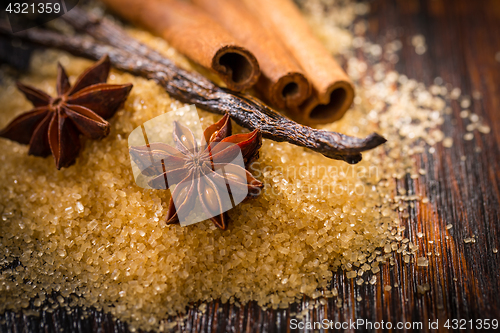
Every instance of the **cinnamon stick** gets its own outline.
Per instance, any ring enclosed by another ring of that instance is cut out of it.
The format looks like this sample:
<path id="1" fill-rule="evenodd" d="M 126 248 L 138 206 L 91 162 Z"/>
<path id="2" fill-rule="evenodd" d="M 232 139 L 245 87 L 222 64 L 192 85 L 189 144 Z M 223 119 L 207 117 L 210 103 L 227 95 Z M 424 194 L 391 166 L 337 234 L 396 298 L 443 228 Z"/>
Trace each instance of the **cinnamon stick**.
<path id="1" fill-rule="evenodd" d="M 386 140 L 375 132 L 363 139 L 348 136 L 338 133 L 315 129 L 301 125 L 279 114 L 251 96 L 232 92 L 226 89 L 219 87 L 199 74 L 186 71 L 177 67 L 165 58 L 161 63 L 153 60 L 159 54 L 128 36 L 118 27 L 113 27 L 121 32 L 115 41 L 115 34 L 104 37 L 118 44 L 127 43 L 120 48 L 79 36 L 68 36 L 48 30 L 33 28 L 13 35 L 8 27 L 0 26 L 0 35 L 18 39 L 49 47 L 55 47 L 69 52 L 77 56 L 81 56 L 95 60 L 107 54 L 113 66 L 118 69 L 153 80 L 163 87 L 167 93 L 185 103 L 191 103 L 210 112 L 221 114 L 229 114 L 232 119 L 240 125 L 251 130 L 259 129 L 264 137 L 279 142 L 284 141 L 316 151 L 327 157 L 345 161 L 352 164 L 359 162 L 362 158 L 361 153 L 383 144 Z M 87 20 L 86 26 L 99 25 L 99 21 Z M 138 54 L 131 51 L 137 48 Z M 105 34 L 107 29 L 100 31 Z"/>
<path id="2" fill-rule="evenodd" d="M 281 108 L 288 108 L 294 110 L 308 98 L 311 91 L 309 82 L 304 75 L 303 71 L 278 38 L 270 31 L 263 27 L 255 16 L 241 0 L 193 0 L 193 2 L 202 8 L 215 20 L 220 24 L 255 55 L 259 63 L 261 71 L 261 76 L 256 88 L 261 91 L 271 105 Z"/>
<path id="3" fill-rule="evenodd" d="M 326 123 L 340 119 L 351 105 L 354 97 L 354 86 L 346 74 L 332 56 L 317 39 L 297 7 L 289 0 L 244 0 L 256 14 L 262 24 L 275 32 L 298 62 L 305 72 L 313 87 L 313 95 L 300 108 L 303 122 L 307 124 Z"/>
<path id="4" fill-rule="evenodd" d="M 106 5 L 122 17 L 144 27 L 154 33 L 164 38 L 175 48 L 195 62 L 216 72 L 222 79 L 230 90 L 241 91 L 251 87 L 257 82 L 260 72 L 258 63 L 254 55 L 239 43 L 222 27 L 200 10 L 191 4 L 176 0 L 102 0 Z"/>

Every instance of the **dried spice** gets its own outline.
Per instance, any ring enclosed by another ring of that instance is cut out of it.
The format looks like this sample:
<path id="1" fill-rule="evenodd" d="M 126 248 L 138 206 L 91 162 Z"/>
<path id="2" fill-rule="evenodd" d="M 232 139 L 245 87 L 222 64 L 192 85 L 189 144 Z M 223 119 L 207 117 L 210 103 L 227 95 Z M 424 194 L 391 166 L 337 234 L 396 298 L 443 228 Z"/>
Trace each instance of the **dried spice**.
<path id="1" fill-rule="evenodd" d="M 164 143 L 153 143 L 142 146 L 130 147 L 131 156 L 141 169 L 141 174 L 152 177 L 148 184 L 155 189 L 168 189 L 173 183 L 177 185 L 171 196 L 166 220 L 168 224 L 179 223 L 179 215 L 186 216 L 194 208 L 197 197 L 203 208 L 217 227 L 226 230 L 230 218 L 224 208 L 224 203 L 220 193 L 230 193 L 234 196 L 238 193 L 249 197 L 258 195 L 263 184 L 252 176 L 246 169 L 258 156 L 262 142 L 261 133 L 257 129 L 250 133 L 232 135 L 230 116 L 226 115 L 220 120 L 206 129 L 199 145 L 190 129 L 175 121 L 173 135 L 176 148 Z M 245 168 L 234 163 L 234 158 L 241 153 Z M 174 206 L 174 198 L 176 198 L 178 209 Z"/>
<path id="2" fill-rule="evenodd" d="M 201 75 L 181 69 L 157 52 L 127 35 L 121 28 L 108 21 L 101 25 L 101 20 L 95 19 L 83 13 L 77 17 L 71 17 L 70 23 L 78 30 L 83 31 L 99 41 L 89 40 L 88 36 L 68 36 L 48 30 L 35 28 L 15 34 L 17 38 L 48 47 L 55 47 L 69 52 L 75 55 L 93 59 L 99 58 L 104 54 L 108 54 L 113 65 L 118 69 L 156 81 L 168 93 L 180 101 L 192 104 L 207 111 L 219 114 L 229 114 L 237 124 L 251 130 L 258 129 L 264 137 L 279 142 L 285 141 L 320 153 L 327 157 L 345 161 L 351 164 L 358 163 L 362 158 L 361 153 L 372 149 L 386 142 L 385 138 L 376 133 L 371 133 L 363 139 L 328 131 L 315 129 L 301 125 L 283 116 L 251 96 L 243 94 L 233 93 L 216 85 Z M 0 35 L 12 36 L 8 29 L 0 25 Z"/>
<path id="3" fill-rule="evenodd" d="M 168 40 L 171 45 L 195 62 L 217 74 L 226 84 L 229 89 L 235 91 L 242 91 L 251 87 L 256 83 L 260 75 L 259 63 L 253 53 L 239 40 L 215 21 L 200 8 L 186 1 L 172 0 L 152 0 L 148 1 L 138 0 L 102 0 L 105 5 L 123 18 L 148 29 L 152 32 Z"/>
<path id="4" fill-rule="evenodd" d="M 45 157 L 52 154 L 54 158 L 57 169 L 70 166 L 75 162 L 81 148 L 79 133 L 91 139 L 99 139 L 109 135 L 109 124 L 105 119 L 112 117 L 127 97 L 132 87 L 132 84 L 114 85 L 105 83 L 110 69 L 110 57 L 104 56 L 93 66 L 80 75 L 73 86 L 70 85 L 69 79 L 63 67 L 58 64 L 57 88 L 57 96 L 54 98 L 39 89 L 18 82 L 16 87 L 34 104 L 34 109 L 22 114 L 10 122 L 7 127 L 0 131 L 0 136 L 24 144 L 29 144 L 29 155 Z"/>

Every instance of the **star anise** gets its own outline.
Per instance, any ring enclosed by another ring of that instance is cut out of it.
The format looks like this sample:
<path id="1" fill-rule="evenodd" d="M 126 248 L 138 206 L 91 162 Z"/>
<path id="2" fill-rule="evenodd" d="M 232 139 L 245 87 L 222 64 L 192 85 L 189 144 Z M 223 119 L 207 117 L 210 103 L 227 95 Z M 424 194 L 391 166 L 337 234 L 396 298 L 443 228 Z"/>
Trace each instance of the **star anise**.
<path id="1" fill-rule="evenodd" d="M 228 193 L 234 198 L 238 196 L 249 197 L 258 195 L 263 184 L 252 176 L 246 169 L 258 156 L 262 140 L 260 132 L 256 129 L 252 133 L 231 135 L 231 122 L 229 116 L 225 115 L 221 120 L 206 129 L 199 145 L 190 129 L 175 121 L 173 133 L 175 148 L 165 143 L 153 143 L 142 146 L 130 147 L 130 152 L 133 159 L 140 168 L 143 175 L 152 177 L 149 181 L 149 186 L 155 189 L 165 189 L 172 185 L 177 184 L 171 196 L 166 219 L 167 224 L 179 223 L 179 216 L 187 216 L 194 207 L 198 199 L 204 211 L 219 229 L 226 229 L 229 221 L 227 210 L 232 207 L 228 199 L 224 199 Z M 241 157 L 240 161 L 244 168 L 235 161 L 237 156 Z"/>
<path id="2" fill-rule="evenodd" d="M 63 67 L 59 63 L 57 78 L 57 97 L 54 98 L 39 89 L 18 82 L 16 87 L 34 104 L 34 109 L 22 114 L 13 120 L 7 127 L 0 131 L 0 136 L 24 144 L 29 144 L 29 155 L 45 157 L 52 154 L 57 168 L 68 167 L 74 163 L 81 147 L 79 133 L 91 139 L 101 139 L 109 134 L 109 123 L 105 120 L 113 116 L 127 97 L 133 84 L 114 85 L 105 83 L 110 69 L 109 57 L 105 56 L 95 64 L 80 75 L 73 86 L 70 85 L 68 77 Z"/>

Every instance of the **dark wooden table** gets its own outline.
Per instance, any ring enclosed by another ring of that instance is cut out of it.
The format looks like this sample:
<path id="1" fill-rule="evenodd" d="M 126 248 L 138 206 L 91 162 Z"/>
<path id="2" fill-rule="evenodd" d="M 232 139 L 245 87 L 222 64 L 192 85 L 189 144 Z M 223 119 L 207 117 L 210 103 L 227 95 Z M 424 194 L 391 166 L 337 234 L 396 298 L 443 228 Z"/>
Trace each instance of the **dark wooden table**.
<path id="1" fill-rule="evenodd" d="M 341 272 L 333 276 L 332 287 L 337 287 L 344 300 L 342 308 L 336 308 L 335 299 L 330 299 L 326 305 L 310 311 L 304 321 L 319 321 L 325 318 L 338 322 L 347 322 L 361 318 L 373 322 L 423 322 L 423 331 L 429 331 L 428 322 L 439 320 L 439 331 L 447 331 L 443 324 L 449 319 L 467 320 L 466 329 L 456 331 L 471 331 L 469 320 L 500 319 L 500 253 L 494 254 L 492 249 L 500 247 L 500 62 L 495 59 L 495 54 L 500 51 L 500 0 L 376 0 L 371 2 L 371 11 L 368 15 L 369 27 L 367 34 L 371 41 L 383 44 L 385 38 L 397 36 L 404 44 L 395 70 L 430 86 L 437 75 L 446 82 L 461 88 L 463 94 L 471 96 L 474 91 L 482 93 L 482 99 L 473 101 L 471 110 L 484 118 L 491 128 L 489 135 L 476 135 L 473 141 L 463 141 L 466 123 L 459 116 L 460 109 L 457 102 L 452 102 L 453 112 L 442 127 L 446 135 L 454 138 L 454 145 L 450 150 L 437 145 L 435 154 L 422 154 L 417 161 L 428 175 L 417 183 L 408 178 L 398 184 L 425 194 L 430 198 L 430 204 L 422 208 L 411 209 L 406 236 L 415 241 L 417 232 L 422 230 L 433 243 L 429 250 L 439 252 L 440 256 L 432 255 L 428 268 L 417 268 L 413 265 L 405 265 L 400 257 L 394 266 L 384 265 L 378 284 L 357 286 L 354 281 L 345 279 Z M 305 298 L 303 304 L 293 304 L 289 310 L 263 311 L 255 304 L 251 303 L 239 308 L 214 302 L 209 305 L 205 314 L 192 310 L 185 319 L 179 319 L 177 330 L 187 332 L 289 332 L 290 312 L 298 312 L 309 303 Z M 90 332 L 128 332 L 127 325 L 102 312 L 90 311 L 87 318 L 81 320 L 82 309 L 75 309 L 70 315 L 60 310 L 51 314 L 43 313 L 38 317 L 28 317 L 10 312 L 0 316 L 0 332 Z M 415 34 L 424 34 L 428 50 L 422 55 L 417 55 L 409 40 Z M 424 294 L 418 293 L 417 287 L 427 283 L 431 289 Z M 476 235 L 476 243 L 464 243 L 464 238 Z M 383 284 L 400 285 L 388 292 L 383 289 Z M 360 302 L 354 300 L 359 294 L 366 301 Z M 454 227 L 446 232 L 447 223 L 452 223 Z M 417 332 L 422 330 L 409 329 L 400 331 Z"/>

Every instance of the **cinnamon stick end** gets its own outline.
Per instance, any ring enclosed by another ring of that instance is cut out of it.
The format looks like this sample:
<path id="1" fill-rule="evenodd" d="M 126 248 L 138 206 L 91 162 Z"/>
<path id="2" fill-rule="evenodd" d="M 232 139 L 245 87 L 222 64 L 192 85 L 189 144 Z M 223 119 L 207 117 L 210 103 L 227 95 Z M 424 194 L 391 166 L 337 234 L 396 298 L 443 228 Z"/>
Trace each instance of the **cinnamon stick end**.
<path id="1" fill-rule="evenodd" d="M 286 108 L 291 110 L 295 109 L 303 103 L 311 95 L 311 86 L 308 80 L 303 74 L 296 72 L 292 72 L 281 77 L 271 88 L 270 95 L 270 99 L 273 105 L 277 106 L 279 108 Z"/>
<path id="2" fill-rule="evenodd" d="M 311 97 L 301 108 L 301 122 L 308 125 L 327 123 L 333 122 L 341 119 L 352 103 L 354 98 L 354 86 L 348 81 L 339 81 L 329 87 L 327 94 L 322 94 L 325 100 L 320 102 L 320 97 L 316 96 Z"/>
<path id="3" fill-rule="evenodd" d="M 260 70 L 258 62 L 254 55 L 245 48 L 233 45 L 229 45 L 219 49 L 212 60 L 212 68 L 222 79 L 230 90 L 237 91 L 242 91 L 251 87 L 256 83 L 260 75 Z"/>

